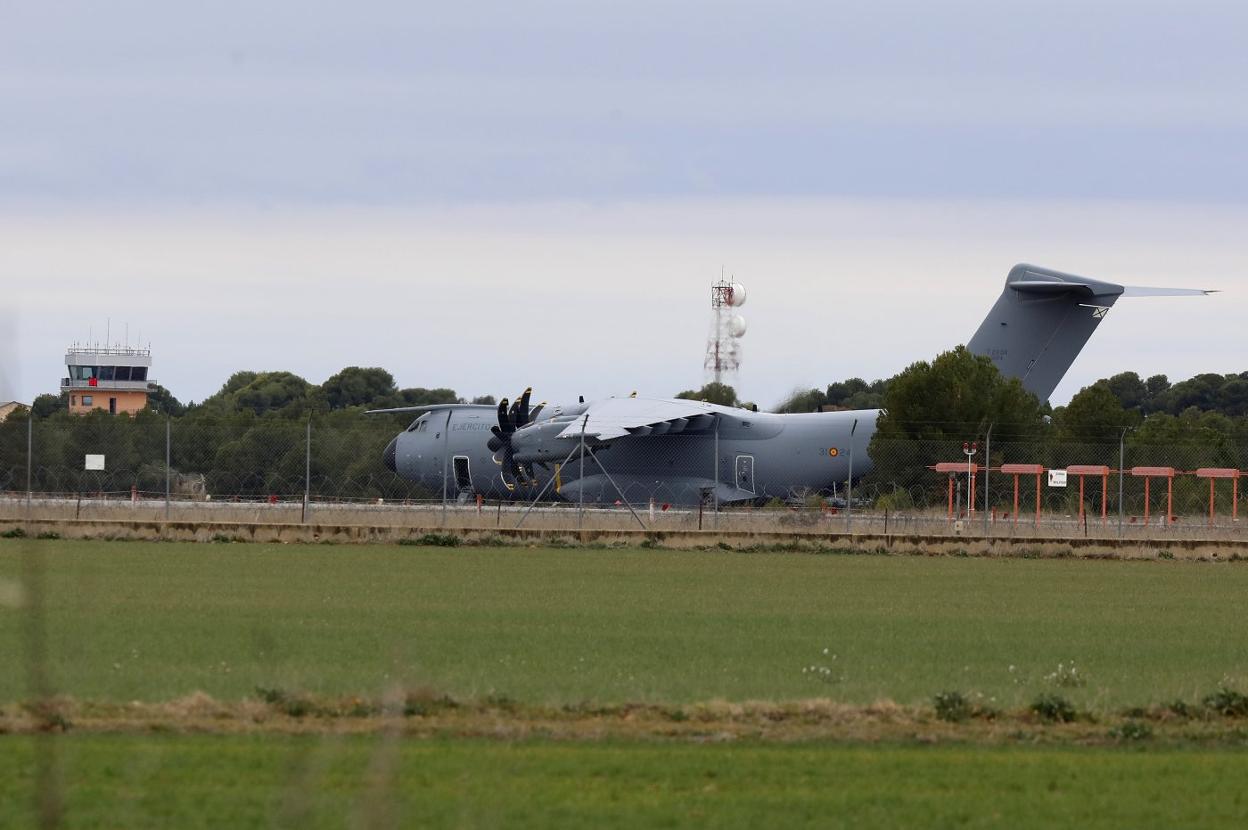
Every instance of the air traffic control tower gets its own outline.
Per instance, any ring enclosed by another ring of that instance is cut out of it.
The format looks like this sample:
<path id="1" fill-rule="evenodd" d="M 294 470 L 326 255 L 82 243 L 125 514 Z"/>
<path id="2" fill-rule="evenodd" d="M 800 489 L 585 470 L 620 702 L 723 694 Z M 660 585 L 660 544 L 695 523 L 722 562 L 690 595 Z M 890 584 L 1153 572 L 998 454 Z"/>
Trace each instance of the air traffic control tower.
<path id="1" fill-rule="evenodd" d="M 150 385 L 149 374 L 151 363 L 151 349 L 128 348 L 82 348 L 75 346 L 68 350 L 65 359 L 68 376 L 62 379 L 62 391 L 68 394 L 70 414 L 83 414 L 96 410 L 106 410 L 113 414 L 121 413 L 134 414 L 146 408 Z"/>

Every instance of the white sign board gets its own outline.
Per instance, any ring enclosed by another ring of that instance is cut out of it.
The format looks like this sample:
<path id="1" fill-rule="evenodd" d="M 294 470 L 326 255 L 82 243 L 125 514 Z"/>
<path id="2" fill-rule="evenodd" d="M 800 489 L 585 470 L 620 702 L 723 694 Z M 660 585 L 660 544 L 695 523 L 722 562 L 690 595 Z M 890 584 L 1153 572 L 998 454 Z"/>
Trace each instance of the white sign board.
<path id="1" fill-rule="evenodd" d="M 1052 469 L 1048 471 L 1048 483 L 1050 487 L 1067 487 L 1067 470 Z"/>
<path id="2" fill-rule="evenodd" d="M 84 469 L 88 471 L 105 471 L 105 456 L 101 454 L 86 454 Z"/>

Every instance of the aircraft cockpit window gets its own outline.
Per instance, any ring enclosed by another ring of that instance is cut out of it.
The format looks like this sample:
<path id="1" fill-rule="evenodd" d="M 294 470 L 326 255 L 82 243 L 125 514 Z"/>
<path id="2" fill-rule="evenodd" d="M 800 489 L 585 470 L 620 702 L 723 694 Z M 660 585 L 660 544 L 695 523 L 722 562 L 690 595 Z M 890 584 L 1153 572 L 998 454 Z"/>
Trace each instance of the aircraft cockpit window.
<path id="1" fill-rule="evenodd" d="M 415 432 L 422 428 L 423 428 L 425 415 L 422 415 L 412 422 L 406 430 L 408 432 Z"/>

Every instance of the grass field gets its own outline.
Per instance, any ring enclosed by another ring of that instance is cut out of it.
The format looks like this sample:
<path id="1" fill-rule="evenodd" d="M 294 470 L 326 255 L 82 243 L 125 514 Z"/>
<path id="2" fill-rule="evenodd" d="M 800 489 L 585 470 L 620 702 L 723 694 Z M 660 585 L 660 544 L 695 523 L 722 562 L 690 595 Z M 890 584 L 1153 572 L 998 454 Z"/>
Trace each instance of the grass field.
<path id="1" fill-rule="evenodd" d="M 1248 661 L 1242 606 L 1248 591 L 1248 566 L 1240 563 L 1124 562 L 625 550 L 137 543 L 0 540 L 0 649 L 10 670 L 0 673 L 0 732 L 52 726 L 56 733 L 0 735 L 0 826 L 34 826 L 37 756 L 59 772 L 55 791 L 68 827 L 727 826 L 1244 826 L 1248 799 L 1239 783 L 1248 772 L 1248 730 L 1242 717 L 1146 715 L 1145 733 L 1122 739 L 1123 708 L 1199 698 L 1221 686 L 1246 688 Z M 54 692 L 74 699 L 55 710 L 31 709 L 25 670 L 30 566 L 42 574 L 47 650 L 43 663 Z M 934 719 L 932 696 L 952 689 L 1005 713 L 959 725 Z M 392 701 L 397 689 L 454 705 L 417 714 L 350 714 L 354 697 Z M 1084 713 L 1074 724 L 1044 724 L 1025 709 L 1041 693 L 1059 693 Z M 292 715 L 283 700 L 307 696 L 309 713 Z"/>
<path id="2" fill-rule="evenodd" d="M 1248 754 L 1236 752 L 1153 751 L 822 746 L 692 745 L 504 743 L 463 741 L 386 743 L 385 739 L 249 738 L 210 736 L 91 736 L 58 738 L 66 787 L 62 803 L 67 827 L 287 827 L 303 829 L 348 827 L 650 827 L 654 826 L 773 827 L 1236 827 L 1248 820 L 1248 803 L 1241 782 L 1248 773 Z M 11 797 L 0 798 L 0 827 L 33 826 L 32 738 L 0 738 L 0 775 Z"/>
<path id="3" fill-rule="evenodd" d="M 1075 665 L 1087 684 L 1062 689 L 1079 706 L 1095 710 L 1196 696 L 1248 677 L 1242 598 L 1248 595 L 1248 567 L 1239 563 L 1105 562 L 608 550 L 230 545 L 0 540 L 0 581 L 20 582 L 22 544 L 46 565 L 50 674 L 55 691 L 90 700 L 166 700 L 198 690 L 226 700 L 252 695 L 257 686 L 330 694 L 380 695 L 390 686 L 427 687 L 465 699 L 497 694 L 532 703 L 830 698 L 846 702 L 926 702 L 943 689 L 982 694 L 1001 707 L 1021 706 L 1048 688 L 1059 663 Z M 0 654 L 21 654 L 19 612 L 0 606 Z M 0 702 L 26 696 L 23 672 L 0 672 Z"/>

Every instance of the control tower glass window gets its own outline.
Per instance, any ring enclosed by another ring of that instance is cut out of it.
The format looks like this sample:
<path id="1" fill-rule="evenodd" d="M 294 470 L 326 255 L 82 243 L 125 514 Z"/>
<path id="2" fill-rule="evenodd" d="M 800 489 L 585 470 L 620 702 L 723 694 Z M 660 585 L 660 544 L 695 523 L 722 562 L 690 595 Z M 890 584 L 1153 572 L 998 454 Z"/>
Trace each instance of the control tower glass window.
<path id="1" fill-rule="evenodd" d="M 119 381 L 129 381 L 131 378 L 131 367 L 125 366 L 118 366 L 114 368 L 114 380 Z"/>
<path id="2" fill-rule="evenodd" d="M 130 367 L 130 380 L 135 381 L 145 381 L 147 377 L 147 373 L 148 367 L 141 366 Z"/>
<path id="3" fill-rule="evenodd" d="M 103 381 L 110 381 L 114 380 L 114 367 L 110 366 L 99 367 L 99 379 Z"/>

